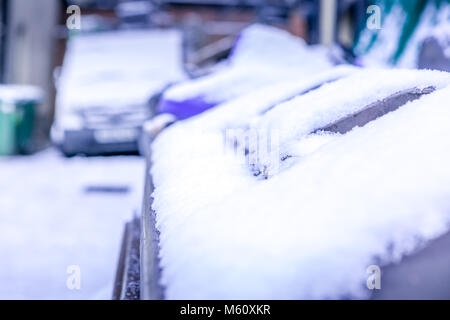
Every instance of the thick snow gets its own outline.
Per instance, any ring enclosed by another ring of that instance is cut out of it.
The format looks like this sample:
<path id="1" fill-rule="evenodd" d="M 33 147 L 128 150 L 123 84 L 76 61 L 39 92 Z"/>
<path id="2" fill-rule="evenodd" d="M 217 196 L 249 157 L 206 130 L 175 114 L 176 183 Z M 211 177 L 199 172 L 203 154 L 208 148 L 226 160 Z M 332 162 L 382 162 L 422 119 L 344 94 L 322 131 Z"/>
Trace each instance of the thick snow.
<path id="1" fill-rule="evenodd" d="M 182 101 L 200 97 L 207 103 L 213 104 L 220 103 L 238 96 L 251 90 L 287 79 L 302 77 L 307 78 L 308 75 L 328 69 L 333 66 L 327 56 L 326 49 L 322 47 L 309 46 L 301 39 L 290 34 L 286 31 L 273 27 L 258 24 L 254 24 L 242 31 L 228 61 L 228 65 L 219 71 L 207 76 L 176 85 L 171 88 L 164 93 L 164 99 L 175 101 Z M 267 43 L 272 44 L 267 47 Z"/>
<path id="2" fill-rule="evenodd" d="M 360 69 L 349 65 L 341 65 L 316 74 L 312 74 L 306 79 L 301 78 L 298 80 L 285 79 L 274 84 L 266 85 L 261 88 L 250 91 L 239 97 L 222 104 L 213 110 L 205 112 L 202 116 L 183 122 L 183 125 L 188 125 L 193 127 L 197 127 L 197 123 L 201 122 L 201 128 L 205 130 L 205 126 L 224 129 L 232 127 L 243 126 L 247 124 L 249 118 L 256 119 L 274 106 L 285 100 L 290 100 L 296 96 L 304 92 L 325 84 L 347 76 Z"/>
<path id="3" fill-rule="evenodd" d="M 229 170 L 217 170 L 221 167 L 227 167 L 231 164 L 223 157 L 224 148 L 222 143 L 225 129 L 240 127 L 247 127 L 251 121 L 256 121 L 260 117 L 260 113 L 274 105 L 319 84 L 345 76 L 355 71 L 355 68 L 340 66 L 311 77 L 310 79 L 296 82 L 284 82 L 253 91 L 236 99 L 232 100 L 191 119 L 173 124 L 170 130 L 165 130 L 160 138 L 155 141 L 153 149 L 155 160 L 161 154 L 163 161 L 154 161 L 152 172 L 156 185 L 165 185 L 175 194 L 180 195 L 184 194 L 190 198 L 190 192 L 203 188 L 199 194 L 206 192 L 209 200 L 218 197 L 222 197 L 228 190 L 232 191 L 235 186 L 240 184 L 238 180 L 236 185 L 228 178 Z M 170 171 L 178 172 L 178 175 L 185 176 L 182 183 L 175 183 L 165 175 Z M 216 182 L 216 187 L 221 192 L 215 194 L 207 191 L 210 185 L 202 182 L 206 178 Z M 186 201 L 182 203 L 182 208 L 190 205 L 192 199 L 185 199 Z M 239 174 L 243 170 L 239 165 L 236 169 Z M 246 176 L 242 182 L 247 184 Z M 183 214 L 185 210 L 180 210 L 179 214 Z M 181 139 L 185 135 L 190 137 Z M 156 197 L 155 202 L 160 201 Z"/>
<path id="4" fill-rule="evenodd" d="M 182 63 L 182 39 L 181 32 L 173 30 L 127 30 L 125 31 L 103 32 L 76 36 L 69 41 L 62 71 L 58 81 L 57 111 L 58 123 L 63 122 L 64 115 L 69 111 L 94 106 L 120 107 L 146 104 L 152 95 L 158 92 L 171 83 L 179 81 L 185 78 Z"/>
<path id="5" fill-rule="evenodd" d="M 111 299 L 113 285 L 121 243 L 124 223 L 130 219 L 135 211 L 139 215 L 143 185 L 145 163 L 142 158 L 133 157 L 83 158 L 64 159 L 56 151 L 48 150 L 32 156 L 5 158 L 0 159 L 0 299 Z M 72 265 L 81 267 L 81 290 L 70 290 L 66 285 L 68 277 L 67 268 Z M 89 187 L 120 187 L 129 189 L 128 193 L 90 193 L 86 191 Z"/>
<path id="6" fill-rule="evenodd" d="M 293 35 L 288 32 L 272 26 L 259 24 L 253 24 L 242 31 L 238 37 L 228 62 L 233 66 L 259 68 L 264 64 L 269 64 L 273 67 L 285 68 L 300 68 L 306 71 L 315 72 L 321 71 L 321 68 L 325 68 L 329 67 L 331 63 L 328 57 L 328 50 L 325 46 L 315 45 L 309 46 L 303 39 Z M 270 42 L 270 46 L 266 45 Z"/>
<path id="7" fill-rule="evenodd" d="M 363 70 L 324 86 L 317 90 L 283 103 L 263 115 L 265 94 L 268 90 L 252 93 L 257 101 L 247 113 L 241 99 L 234 107 L 232 101 L 197 117 L 174 125 L 163 132 L 153 144 L 154 208 L 160 233 L 161 281 L 168 299 L 228 298 L 273 299 L 368 297 L 369 292 L 365 287 L 367 267 L 374 263 L 383 264 L 399 260 L 404 255 L 410 253 L 423 243 L 447 232 L 450 220 L 450 151 L 450 110 L 447 102 L 450 97 L 450 74 L 427 71 L 389 71 Z M 237 162 L 235 156 L 224 150 L 224 131 L 231 122 L 245 128 L 252 127 L 264 130 L 277 124 L 281 141 L 297 152 L 289 161 L 289 166 L 265 180 L 254 178 L 247 165 Z M 421 88 L 434 85 L 438 90 L 362 127 L 343 135 L 310 135 L 310 130 L 356 111 L 370 103 L 404 89 Z M 227 120 L 220 120 L 220 114 L 226 115 Z"/>
<path id="8" fill-rule="evenodd" d="M 258 131 L 263 132 L 276 131 L 280 140 L 280 151 L 282 155 L 293 155 L 290 149 L 292 141 L 299 140 L 316 129 L 323 127 L 349 115 L 357 113 L 374 101 L 380 100 L 402 90 L 416 88 L 422 89 L 430 86 L 441 88 L 450 84 L 448 74 L 425 71 L 419 74 L 412 70 L 383 71 L 367 69 L 357 73 L 334 83 L 325 84 L 321 89 L 304 96 L 300 96 L 278 106 L 262 117 L 256 127 Z M 358 90 L 352 90 L 352 94 L 341 94 L 356 84 L 358 84 Z"/>

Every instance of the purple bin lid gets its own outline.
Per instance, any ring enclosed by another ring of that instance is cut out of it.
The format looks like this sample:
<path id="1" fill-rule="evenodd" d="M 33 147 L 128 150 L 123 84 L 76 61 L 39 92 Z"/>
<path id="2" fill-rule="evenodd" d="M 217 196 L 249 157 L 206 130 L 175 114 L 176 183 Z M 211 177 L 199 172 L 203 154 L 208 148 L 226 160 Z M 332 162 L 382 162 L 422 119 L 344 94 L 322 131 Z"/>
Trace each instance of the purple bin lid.
<path id="1" fill-rule="evenodd" d="M 193 98 L 181 101 L 176 101 L 168 99 L 163 99 L 160 103 L 157 110 L 161 113 L 169 113 L 174 115 L 177 119 L 182 120 L 193 116 L 203 112 L 215 106 L 218 103 L 209 103 L 204 100 L 200 97 Z"/>

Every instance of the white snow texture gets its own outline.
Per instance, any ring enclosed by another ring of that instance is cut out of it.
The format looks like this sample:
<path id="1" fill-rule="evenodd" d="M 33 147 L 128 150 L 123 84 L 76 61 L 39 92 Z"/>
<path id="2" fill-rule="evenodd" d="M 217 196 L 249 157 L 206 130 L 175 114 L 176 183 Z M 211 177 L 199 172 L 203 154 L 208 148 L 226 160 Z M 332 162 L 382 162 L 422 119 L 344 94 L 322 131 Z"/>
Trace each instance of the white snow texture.
<path id="1" fill-rule="evenodd" d="M 353 69 L 339 68 L 329 70 L 304 80 L 290 80 L 257 90 L 230 101 L 191 119 L 177 123 L 164 131 L 153 143 L 152 172 L 155 186 L 153 207 L 160 233 L 161 281 L 168 299 L 279 299 L 368 298 L 369 292 L 365 287 L 367 267 L 374 263 L 391 263 L 412 252 L 423 242 L 431 240 L 448 231 L 450 219 L 450 108 L 450 74 L 436 71 Z M 255 178 L 246 164 L 239 163 L 224 147 L 224 130 L 235 127 L 261 131 L 278 130 L 281 156 L 285 152 L 293 156 L 266 180 Z M 358 111 L 369 104 L 405 89 L 429 87 L 436 87 L 436 91 L 404 106 L 368 124 L 341 135 L 310 134 L 313 130 Z M 326 80 L 335 79 L 337 74 L 342 78 L 310 92 L 293 98 L 293 94 Z M 263 112 L 277 102 L 276 108 Z"/>

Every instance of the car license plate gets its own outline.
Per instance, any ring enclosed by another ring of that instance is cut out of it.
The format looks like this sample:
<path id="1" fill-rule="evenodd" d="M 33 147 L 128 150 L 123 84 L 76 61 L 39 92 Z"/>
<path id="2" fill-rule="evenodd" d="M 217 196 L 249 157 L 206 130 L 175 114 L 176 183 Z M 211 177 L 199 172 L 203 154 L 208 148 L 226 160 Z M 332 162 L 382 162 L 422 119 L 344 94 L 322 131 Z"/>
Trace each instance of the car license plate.
<path id="1" fill-rule="evenodd" d="M 131 142 L 135 141 L 138 137 L 138 129 L 134 128 L 130 128 L 128 129 L 118 129 L 98 130 L 94 131 L 94 139 L 99 143 L 110 143 L 127 142 Z"/>

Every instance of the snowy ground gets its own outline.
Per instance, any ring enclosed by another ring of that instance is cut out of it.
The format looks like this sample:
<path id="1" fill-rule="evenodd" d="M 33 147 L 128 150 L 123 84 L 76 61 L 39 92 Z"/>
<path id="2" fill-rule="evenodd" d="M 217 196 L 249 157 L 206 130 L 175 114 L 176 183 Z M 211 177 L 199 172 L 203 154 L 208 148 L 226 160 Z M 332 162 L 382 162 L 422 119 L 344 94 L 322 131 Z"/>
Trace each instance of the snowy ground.
<path id="1" fill-rule="evenodd" d="M 124 224 L 139 208 L 142 198 L 142 190 L 145 164 L 143 159 L 138 157 L 78 158 L 66 159 L 51 149 L 33 156 L 0 159 L 0 299 L 110 299 Z M 66 284 L 69 276 L 66 269 L 70 266 L 79 266 L 81 285 L 80 289 L 69 289 Z M 112 187 L 129 190 L 126 192 L 91 192 L 87 190 L 99 187 Z"/>

